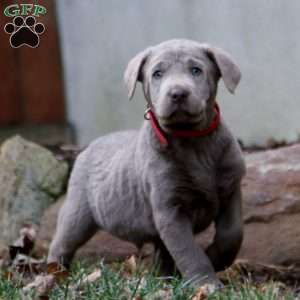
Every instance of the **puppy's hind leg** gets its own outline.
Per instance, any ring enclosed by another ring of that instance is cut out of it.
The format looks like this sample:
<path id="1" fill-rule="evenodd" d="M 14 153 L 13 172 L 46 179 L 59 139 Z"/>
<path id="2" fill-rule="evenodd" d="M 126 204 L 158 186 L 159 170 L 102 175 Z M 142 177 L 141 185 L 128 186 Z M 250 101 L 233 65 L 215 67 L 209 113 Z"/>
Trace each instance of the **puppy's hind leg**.
<path id="1" fill-rule="evenodd" d="M 47 260 L 49 262 L 57 262 L 62 264 L 67 267 L 68 267 L 77 249 L 93 236 L 98 229 L 99 229 L 95 222 L 86 197 L 86 193 L 84 188 L 79 188 L 85 183 L 76 180 L 76 174 L 74 174 L 73 178 L 71 178 L 67 197 L 59 213 L 56 231 L 54 238 L 51 244 Z"/>
<path id="2" fill-rule="evenodd" d="M 77 195 L 70 193 L 75 199 L 66 198 L 66 201 L 60 211 L 58 219 L 56 232 L 53 240 L 51 244 L 47 261 L 50 262 L 58 262 L 68 267 L 76 250 L 94 235 L 98 228 L 94 220 L 87 202 L 86 200 L 80 201 Z"/>

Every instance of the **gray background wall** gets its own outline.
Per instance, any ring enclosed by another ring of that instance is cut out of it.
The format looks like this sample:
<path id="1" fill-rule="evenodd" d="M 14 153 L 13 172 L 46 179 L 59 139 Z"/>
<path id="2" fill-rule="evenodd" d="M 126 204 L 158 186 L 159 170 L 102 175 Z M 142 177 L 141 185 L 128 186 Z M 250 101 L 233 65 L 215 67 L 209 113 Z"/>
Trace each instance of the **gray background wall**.
<path id="1" fill-rule="evenodd" d="M 300 0 L 294 0 L 159 0 L 84 0 L 57 0 L 57 7 L 61 32 L 68 110 L 68 118 L 76 127 L 80 145 L 86 144 L 96 137 L 114 130 L 136 127 L 142 122 L 145 105 L 141 92 L 137 93 L 133 102 L 128 102 L 122 79 L 124 70 L 129 59 L 144 47 L 172 38 L 188 38 L 222 47 L 232 55 L 240 66 L 243 74 L 242 81 L 234 97 L 228 94 L 222 82 L 218 97 L 225 119 L 236 135 L 247 144 L 265 144 L 270 139 L 293 141 L 299 138 L 300 130 L 300 99 L 299 95 L 300 81 Z"/>

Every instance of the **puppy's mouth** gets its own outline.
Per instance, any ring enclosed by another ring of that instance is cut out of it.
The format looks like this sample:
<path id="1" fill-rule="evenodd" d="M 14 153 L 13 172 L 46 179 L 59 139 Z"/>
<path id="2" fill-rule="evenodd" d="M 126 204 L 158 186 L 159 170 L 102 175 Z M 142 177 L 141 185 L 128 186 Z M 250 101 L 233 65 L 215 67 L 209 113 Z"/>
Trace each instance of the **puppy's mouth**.
<path id="1" fill-rule="evenodd" d="M 175 112 L 168 117 L 167 118 L 161 117 L 158 118 L 161 125 L 163 127 L 168 130 L 193 130 L 201 128 L 203 124 L 205 121 L 205 116 L 204 112 L 196 114 L 185 113 L 183 114 L 179 114 Z"/>
<path id="2" fill-rule="evenodd" d="M 174 131 L 193 130 L 198 129 L 201 123 L 202 122 L 176 122 L 178 123 L 163 124 L 164 127 L 170 130 Z"/>
<path id="3" fill-rule="evenodd" d="M 202 128 L 204 123 L 205 123 L 205 119 L 204 115 L 197 115 L 197 116 L 186 118 L 173 118 L 169 119 L 159 118 L 159 122 L 163 128 L 167 129 L 168 131 L 183 130 L 194 130 Z"/>

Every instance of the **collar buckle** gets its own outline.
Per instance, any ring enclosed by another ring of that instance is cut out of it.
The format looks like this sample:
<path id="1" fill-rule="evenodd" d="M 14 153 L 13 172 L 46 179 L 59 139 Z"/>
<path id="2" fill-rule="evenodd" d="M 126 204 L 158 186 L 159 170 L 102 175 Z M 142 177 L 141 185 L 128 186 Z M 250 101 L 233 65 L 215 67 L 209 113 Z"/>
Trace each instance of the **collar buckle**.
<path id="1" fill-rule="evenodd" d="M 146 120 L 150 120 L 150 113 L 151 109 L 148 105 L 147 108 L 144 113 L 144 119 Z"/>

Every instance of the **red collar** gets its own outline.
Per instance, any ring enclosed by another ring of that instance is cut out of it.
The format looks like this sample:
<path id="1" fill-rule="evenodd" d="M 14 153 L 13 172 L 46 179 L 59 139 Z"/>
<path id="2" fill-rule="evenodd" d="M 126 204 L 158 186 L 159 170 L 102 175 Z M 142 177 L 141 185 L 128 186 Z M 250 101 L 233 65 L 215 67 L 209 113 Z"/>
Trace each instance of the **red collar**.
<path id="1" fill-rule="evenodd" d="M 206 136 L 210 134 L 216 130 L 220 124 L 221 116 L 219 107 L 217 103 L 216 102 L 214 107 L 216 112 L 216 115 L 209 127 L 203 130 L 178 130 L 172 131 L 172 135 L 176 137 L 197 137 Z M 169 143 L 167 139 L 167 135 L 160 126 L 156 117 L 152 109 L 148 109 L 147 113 L 153 129 L 161 145 L 165 147 L 169 145 Z"/>

